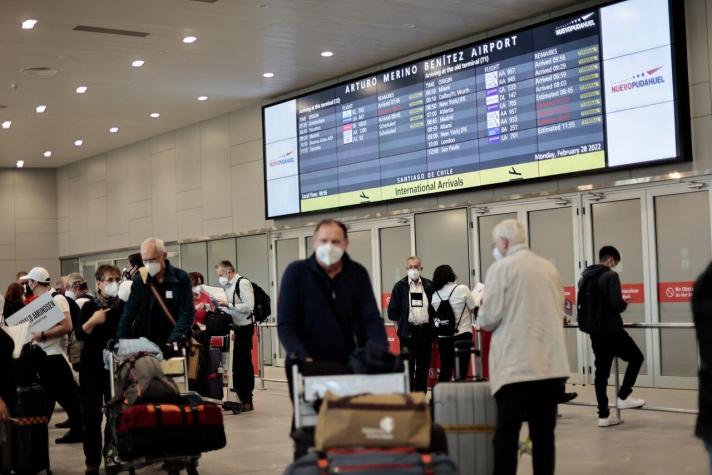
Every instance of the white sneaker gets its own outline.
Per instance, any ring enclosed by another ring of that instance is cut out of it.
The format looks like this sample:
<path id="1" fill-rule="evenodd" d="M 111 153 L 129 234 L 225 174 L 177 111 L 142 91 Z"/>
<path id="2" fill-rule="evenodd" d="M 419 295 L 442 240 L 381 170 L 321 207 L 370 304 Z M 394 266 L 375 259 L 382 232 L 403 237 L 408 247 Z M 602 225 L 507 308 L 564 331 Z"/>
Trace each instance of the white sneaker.
<path id="1" fill-rule="evenodd" d="M 644 399 L 636 399 L 630 396 L 624 400 L 617 398 L 617 407 L 621 409 L 629 409 L 640 408 L 644 406 L 646 402 Z"/>
<path id="2" fill-rule="evenodd" d="M 618 425 L 622 422 L 614 416 L 610 416 L 606 418 L 599 418 L 598 421 L 598 427 L 608 427 Z"/>

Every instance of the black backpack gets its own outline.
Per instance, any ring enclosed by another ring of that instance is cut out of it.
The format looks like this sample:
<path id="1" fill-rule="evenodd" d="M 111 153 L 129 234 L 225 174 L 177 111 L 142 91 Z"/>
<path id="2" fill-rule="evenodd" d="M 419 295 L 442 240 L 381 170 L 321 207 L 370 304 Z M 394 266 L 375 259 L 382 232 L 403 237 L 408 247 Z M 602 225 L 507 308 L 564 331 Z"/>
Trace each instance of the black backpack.
<path id="1" fill-rule="evenodd" d="M 250 280 L 253 289 L 254 299 L 253 316 L 256 323 L 261 323 L 267 320 L 267 319 L 271 314 L 271 298 L 261 287 Z M 244 279 L 244 277 L 240 277 L 236 283 L 235 290 L 239 298 L 241 298 L 239 288 L 240 280 Z"/>
<path id="2" fill-rule="evenodd" d="M 459 320 L 455 321 L 455 317 L 453 309 L 450 303 L 450 298 L 458 286 L 455 286 L 445 301 L 437 291 L 436 294 L 440 297 L 441 301 L 435 313 L 434 324 L 436 335 L 440 337 L 449 337 L 455 335 L 456 332 L 467 305 L 464 306 Z"/>
<path id="3" fill-rule="evenodd" d="M 590 275 L 580 281 L 579 286 L 577 300 L 577 319 L 580 331 L 589 334 L 595 334 L 600 332 L 603 328 L 604 316 L 604 307 L 599 286 L 599 278 L 606 272 L 606 268 L 601 270 Z"/>
<path id="4" fill-rule="evenodd" d="M 209 336 L 224 336 L 229 334 L 233 323 L 232 317 L 227 313 L 220 309 L 216 309 L 207 313 L 205 320 L 206 332 Z"/>

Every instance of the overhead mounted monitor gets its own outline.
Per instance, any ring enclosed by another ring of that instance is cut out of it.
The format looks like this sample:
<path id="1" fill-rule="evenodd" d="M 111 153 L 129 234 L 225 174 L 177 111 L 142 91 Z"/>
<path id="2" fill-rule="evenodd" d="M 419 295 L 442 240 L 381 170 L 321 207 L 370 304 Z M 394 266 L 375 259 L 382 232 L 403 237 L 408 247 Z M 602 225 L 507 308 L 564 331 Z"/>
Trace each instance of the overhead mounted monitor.
<path id="1" fill-rule="evenodd" d="M 598 7 L 465 46 L 263 107 L 263 124 L 267 217 L 271 218 L 523 181 L 689 159 L 688 100 L 681 3 L 667 0 L 626 0 Z"/>

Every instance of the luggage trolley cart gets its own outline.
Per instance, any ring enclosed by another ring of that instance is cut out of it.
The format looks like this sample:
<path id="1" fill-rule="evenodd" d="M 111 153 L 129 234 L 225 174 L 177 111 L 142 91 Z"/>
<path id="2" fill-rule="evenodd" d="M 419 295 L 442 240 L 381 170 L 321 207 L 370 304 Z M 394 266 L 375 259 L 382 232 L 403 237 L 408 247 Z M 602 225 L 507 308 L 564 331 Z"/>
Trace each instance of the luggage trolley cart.
<path id="1" fill-rule="evenodd" d="M 107 429 L 105 433 L 109 440 L 105 442 L 106 446 L 104 452 L 105 468 L 107 475 L 112 475 L 127 471 L 130 475 L 134 475 L 136 470 L 151 465 L 162 463 L 164 469 L 171 475 L 178 475 L 182 469 L 185 469 L 188 475 L 198 475 L 197 465 L 201 454 L 193 455 L 170 455 L 158 457 L 142 457 L 131 460 L 122 460 L 119 454 L 118 441 L 118 422 L 120 411 L 117 405 L 104 407 L 107 420 Z M 161 361 L 161 366 L 165 375 L 172 378 L 182 393 L 188 392 L 188 364 L 185 349 L 182 349 L 182 355 Z M 115 397 L 117 371 L 120 365 L 116 359 L 114 352 L 109 351 L 109 364 L 111 397 Z"/>
<path id="2" fill-rule="evenodd" d="M 293 394 L 294 426 L 296 431 L 291 435 L 295 442 L 295 457 L 306 454 L 309 448 L 313 446 L 313 431 L 316 425 L 318 415 L 314 404 L 324 398 L 327 391 L 339 396 L 351 396 L 365 393 L 378 394 L 410 393 L 410 383 L 408 362 L 404 360 L 404 372 L 377 374 L 337 374 L 308 376 L 303 374 L 299 368 L 299 364 L 293 364 L 291 370 Z"/>

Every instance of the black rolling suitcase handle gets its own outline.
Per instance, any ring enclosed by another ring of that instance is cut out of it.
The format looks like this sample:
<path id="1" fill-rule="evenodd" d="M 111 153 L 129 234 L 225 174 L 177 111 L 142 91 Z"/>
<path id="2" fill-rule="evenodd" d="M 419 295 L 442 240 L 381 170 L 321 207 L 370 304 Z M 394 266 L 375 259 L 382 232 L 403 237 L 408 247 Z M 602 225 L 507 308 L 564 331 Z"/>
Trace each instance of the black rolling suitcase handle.
<path id="1" fill-rule="evenodd" d="M 470 341 L 460 341 L 456 342 L 454 351 L 455 355 L 455 381 L 464 381 L 468 380 L 467 375 L 467 367 L 462 369 L 460 361 L 462 355 L 470 355 L 470 360 L 474 373 L 473 381 L 484 381 L 483 361 L 481 348 L 481 333 L 476 330 L 474 342 Z"/>

